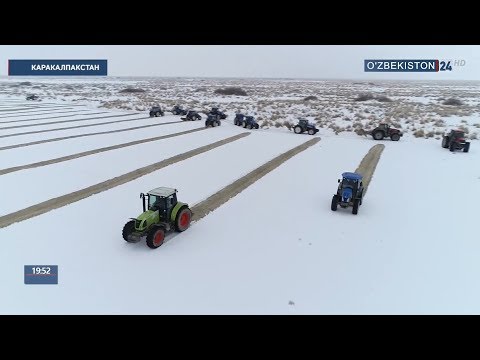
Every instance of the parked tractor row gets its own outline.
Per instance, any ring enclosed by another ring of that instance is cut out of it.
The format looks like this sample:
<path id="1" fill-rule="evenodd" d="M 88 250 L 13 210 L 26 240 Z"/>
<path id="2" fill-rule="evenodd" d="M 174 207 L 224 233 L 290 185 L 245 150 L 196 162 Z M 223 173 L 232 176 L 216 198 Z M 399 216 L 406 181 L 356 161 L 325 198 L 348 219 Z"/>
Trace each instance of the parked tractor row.
<path id="1" fill-rule="evenodd" d="M 442 141 L 442 147 L 447 148 L 452 152 L 459 150 L 465 152 L 469 152 L 470 142 L 466 141 L 464 130 L 451 130 L 449 134 L 443 136 Z M 388 138 L 392 141 L 399 141 L 403 135 L 402 131 L 393 127 L 386 123 L 380 123 L 378 126 L 368 133 L 375 140 L 380 141 Z M 300 134 L 307 133 L 314 136 L 319 130 L 315 124 L 304 118 L 299 118 L 297 124 L 292 127 L 295 134 Z M 228 118 L 226 114 L 220 111 L 217 107 L 213 107 L 207 115 L 205 123 L 205 127 L 214 127 L 222 125 L 220 120 Z M 259 125 L 253 116 L 247 116 L 241 113 L 237 113 L 234 119 L 234 125 L 249 129 L 259 129 Z M 185 117 L 180 119 L 193 121 L 202 119 L 201 115 L 197 112 L 193 110 L 185 110 L 176 104 L 171 111 L 174 115 L 185 115 Z M 164 116 L 164 112 L 160 106 L 153 106 L 150 111 L 150 117 L 157 116 Z"/>

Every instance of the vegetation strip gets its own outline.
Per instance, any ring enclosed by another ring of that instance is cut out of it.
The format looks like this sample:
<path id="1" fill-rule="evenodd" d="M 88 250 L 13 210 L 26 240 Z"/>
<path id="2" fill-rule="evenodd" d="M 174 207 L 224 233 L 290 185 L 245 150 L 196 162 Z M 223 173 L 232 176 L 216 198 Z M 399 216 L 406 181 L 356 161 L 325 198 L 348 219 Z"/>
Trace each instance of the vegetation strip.
<path id="1" fill-rule="evenodd" d="M 77 119 L 65 120 L 46 122 L 30 124 L 18 125 L 11 126 L 5 127 L 0 127 L 0 130 L 8 130 L 16 128 L 20 128 L 40 126 L 58 124 L 63 123 L 74 122 L 85 121 L 89 121 L 99 119 L 112 118 L 137 115 L 140 113 L 135 113 L 133 114 L 123 114 L 103 116 L 87 118 Z M 149 117 L 138 118 L 133 119 L 121 120 L 124 122 L 129 120 L 134 121 L 145 119 L 149 119 Z M 97 123 L 90 125 L 86 126 L 93 126 L 96 125 L 104 123 Z M 48 131 L 52 131 L 56 129 L 48 129 Z"/>
<path id="2" fill-rule="evenodd" d="M 17 222 L 23 221 L 50 211 L 70 204 L 99 193 L 129 182 L 175 163 L 179 162 L 237 140 L 250 135 L 250 133 L 243 133 L 182 153 L 161 161 L 135 170 L 105 181 L 71 193 L 57 197 L 23 209 L 0 217 L 0 229 Z"/>
<path id="3" fill-rule="evenodd" d="M 20 120 L 16 120 L 0 121 L 0 124 L 14 123 L 25 122 L 38 121 L 57 118 L 68 117 L 82 115 L 96 115 L 98 114 L 109 113 L 104 111 L 98 112 L 91 112 L 91 110 L 87 110 L 83 109 L 85 110 L 75 110 L 73 111 L 57 112 L 53 114 L 58 114 L 67 113 L 67 115 L 63 115 L 47 117 L 39 118 L 33 118 Z M 79 113 L 81 112 L 85 112 L 88 111 L 87 113 Z M 43 114 L 41 115 L 45 115 L 47 114 Z"/>
<path id="4" fill-rule="evenodd" d="M 364 195 L 366 194 L 369 185 L 381 155 L 386 145 L 380 144 L 376 144 L 378 145 L 373 146 L 364 157 L 355 171 L 363 176 L 362 180 L 364 188 Z"/>
<path id="5" fill-rule="evenodd" d="M 91 150 L 69 155 L 33 163 L 2 169 L 0 169 L 0 176 L 10 173 L 33 168 L 44 166 L 67 161 L 91 155 L 136 145 L 169 138 L 205 130 L 205 126 L 200 128 L 194 129 L 171 134 L 148 138 L 129 142 L 96 149 Z"/>
<path id="6" fill-rule="evenodd" d="M 319 142 L 321 138 L 317 137 L 293 148 L 278 156 L 257 168 L 246 175 L 238 179 L 206 199 L 192 207 L 193 216 L 192 217 L 192 221 L 197 221 L 204 217 L 209 213 L 213 211 L 247 188 L 261 178 L 269 173 L 294 156 Z"/>
<path id="7" fill-rule="evenodd" d="M 49 139 L 40 140 L 32 142 L 17 144 L 1 147 L 0 146 L 0 151 L 5 150 L 22 147 L 35 145 L 52 142 L 59 141 L 76 138 L 92 136 L 99 135 L 123 132 L 146 128 L 166 125 L 179 123 L 183 123 L 185 121 L 176 121 L 174 122 L 168 122 L 156 124 L 145 125 L 127 128 L 115 130 L 111 130 L 99 132 L 74 135 L 68 136 Z"/>
<path id="8" fill-rule="evenodd" d="M 32 113 L 36 113 L 40 112 L 44 113 L 45 112 L 60 110 L 64 110 L 68 109 L 72 110 L 75 108 L 66 107 L 68 108 L 60 107 L 56 107 L 54 108 L 46 108 L 34 109 L 30 108 L 29 110 L 12 110 L 6 111 L 8 110 L 3 110 L 4 112 L 8 112 L 7 116 L 1 116 L 1 118 L 10 117 L 30 116 Z"/>

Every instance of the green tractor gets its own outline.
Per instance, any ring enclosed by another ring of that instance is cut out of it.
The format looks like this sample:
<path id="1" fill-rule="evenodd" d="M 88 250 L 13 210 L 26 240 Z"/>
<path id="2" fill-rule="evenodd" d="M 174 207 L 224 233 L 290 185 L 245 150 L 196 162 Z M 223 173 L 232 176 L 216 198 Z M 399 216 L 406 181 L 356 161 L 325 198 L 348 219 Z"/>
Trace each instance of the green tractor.
<path id="1" fill-rule="evenodd" d="M 140 198 L 142 199 L 143 211 L 137 218 L 133 218 L 125 224 L 122 233 L 123 237 L 127 242 L 134 243 L 140 241 L 142 237 L 146 236 L 146 242 L 148 247 L 155 249 L 161 246 L 164 241 L 166 232 L 173 230 L 180 232 L 185 231 L 190 225 L 192 216 L 192 212 L 187 204 L 178 201 L 176 196 L 177 190 L 172 188 L 163 187 L 159 187 L 148 192 L 147 194 L 141 193 Z"/>

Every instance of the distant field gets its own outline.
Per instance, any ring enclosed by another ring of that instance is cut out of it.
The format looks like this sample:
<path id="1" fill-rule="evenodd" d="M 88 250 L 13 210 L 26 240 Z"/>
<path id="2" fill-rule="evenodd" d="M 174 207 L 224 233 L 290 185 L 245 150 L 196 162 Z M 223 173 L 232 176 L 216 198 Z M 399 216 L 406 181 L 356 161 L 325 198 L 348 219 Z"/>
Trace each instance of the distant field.
<path id="1" fill-rule="evenodd" d="M 307 117 L 328 133 L 353 133 L 362 136 L 382 121 L 390 123 L 415 137 L 439 139 L 446 129 L 463 127 L 471 140 L 480 136 L 479 96 L 480 84 L 475 82 L 352 81 L 240 79 L 152 78 L 36 79 L 28 80 L 0 79 L 0 96 L 23 99 L 26 94 L 38 94 L 43 101 L 70 101 L 104 109 L 147 111 L 151 105 L 159 104 L 168 110 L 175 104 L 205 112 L 215 105 L 228 113 L 231 120 L 236 110 L 256 116 L 262 128 L 287 128 L 299 117 Z M 230 87 L 240 88 L 247 95 L 222 95 L 215 92 Z"/>

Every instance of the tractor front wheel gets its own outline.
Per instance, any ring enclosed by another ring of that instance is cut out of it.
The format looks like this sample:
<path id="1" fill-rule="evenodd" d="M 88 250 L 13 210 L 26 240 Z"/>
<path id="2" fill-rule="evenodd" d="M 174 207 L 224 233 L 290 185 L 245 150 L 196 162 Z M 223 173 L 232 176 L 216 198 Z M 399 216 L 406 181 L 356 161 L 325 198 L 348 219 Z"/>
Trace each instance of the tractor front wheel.
<path id="1" fill-rule="evenodd" d="M 442 148 L 448 148 L 449 146 L 448 147 L 449 138 L 448 136 L 444 136 L 442 140 Z"/>
<path id="2" fill-rule="evenodd" d="M 122 231 L 122 235 L 125 241 L 129 242 L 133 242 L 135 241 L 131 241 L 128 237 L 130 234 L 134 232 L 135 228 L 135 222 L 133 219 L 125 224 L 123 229 Z"/>
<path id="3" fill-rule="evenodd" d="M 357 215 L 358 213 L 359 206 L 360 202 L 358 199 L 355 199 L 353 204 L 352 213 L 353 214 Z"/>
<path id="4" fill-rule="evenodd" d="M 468 153 L 469 151 L 470 143 L 468 142 L 464 145 L 463 152 Z"/>
<path id="5" fill-rule="evenodd" d="M 315 133 L 316 133 L 314 129 L 309 129 L 308 132 L 309 135 L 315 135 Z"/>
<path id="6" fill-rule="evenodd" d="M 256 124 L 255 127 L 255 129 L 259 129 L 259 124 Z"/>
<path id="7" fill-rule="evenodd" d="M 148 232 L 147 236 L 146 241 L 148 247 L 154 249 L 155 249 L 161 246 L 164 242 L 165 236 L 165 232 L 164 228 L 158 227 L 154 227 Z"/>
<path id="8" fill-rule="evenodd" d="M 246 127 L 246 128 L 251 130 L 252 128 L 252 124 L 248 124 Z"/>
<path id="9" fill-rule="evenodd" d="M 454 152 L 455 148 L 455 143 L 453 140 L 450 144 L 449 150 L 452 152 Z"/>
<path id="10" fill-rule="evenodd" d="M 399 141 L 400 138 L 399 134 L 395 134 L 397 133 L 391 135 L 391 140 L 394 141 Z"/>
<path id="11" fill-rule="evenodd" d="M 180 210 L 177 214 L 175 221 L 175 225 L 177 233 L 178 232 L 182 232 L 186 230 L 190 225 L 192 214 L 191 210 L 187 207 L 184 207 L 180 209 Z"/>
<path id="12" fill-rule="evenodd" d="M 334 195 L 332 199 L 331 205 L 331 209 L 332 211 L 336 211 L 338 207 L 338 199 L 337 195 Z"/>

